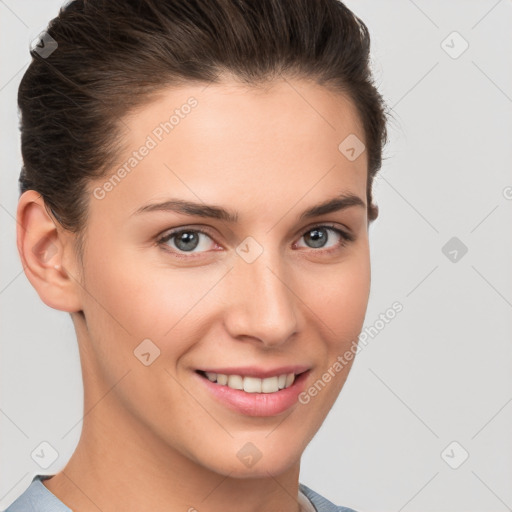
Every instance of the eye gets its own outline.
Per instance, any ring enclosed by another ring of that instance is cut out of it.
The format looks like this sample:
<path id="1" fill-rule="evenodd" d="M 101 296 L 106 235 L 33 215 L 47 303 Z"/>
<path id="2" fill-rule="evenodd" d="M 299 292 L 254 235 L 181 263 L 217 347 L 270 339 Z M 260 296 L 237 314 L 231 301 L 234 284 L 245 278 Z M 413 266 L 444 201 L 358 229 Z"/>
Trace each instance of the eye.
<path id="1" fill-rule="evenodd" d="M 168 232 L 157 240 L 157 245 L 162 246 L 167 251 L 180 258 L 190 258 L 197 253 L 208 252 L 208 246 L 214 246 L 214 250 L 219 247 L 207 232 L 196 228 L 180 228 Z M 300 237 L 304 239 L 311 249 L 320 249 L 314 252 L 331 252 L 339 249 L 354 240 L 354 236 L 349 233 L 330 225 L 319 225 L 309 229 Z M 333 237 L 334 243 L 327 245 Z M 334 233 L 334 237 L 328 235 L 328 233 Z M 294 248 L 298 245 L 294 243 Z"/>
<path id="2" fill-rule="evenodd" d="M 185 229 L 181 229 L 172 231 L 166 234 L 157 241 L 158 245 L 166 246 L 165 249 L 177 254 L 177 256 L 181 256 L 180 252 L 187 253 L 192 253 L 197 248 L 207 250 L 208 243 L 204 243 L 204 238 L 208 238 L 213 242 L 211 238 L 205 231 L 198 229 Z M 167 243 L 172 241 L 172 244 Z M 205 252 L 203 251 L 195 251 L 198 252 Z"/>
<path id="3" fill-rule="evenodd" d="M 300 237 L 305 240 L 309 247 L 315 249 L 322 249 L 326 252 L 332 252 L 346 245 L 354 239 L 353 235 L 333 226 L 327 225 L 323 225 L 319 226 L 315 226 L 311 228 Z M 331 241 L 331 238 L 334 238 L 334 242 L 330 245 L 326 243 Z M 328 235 L 329 232 L 336 235 L 333 237 Z"/>

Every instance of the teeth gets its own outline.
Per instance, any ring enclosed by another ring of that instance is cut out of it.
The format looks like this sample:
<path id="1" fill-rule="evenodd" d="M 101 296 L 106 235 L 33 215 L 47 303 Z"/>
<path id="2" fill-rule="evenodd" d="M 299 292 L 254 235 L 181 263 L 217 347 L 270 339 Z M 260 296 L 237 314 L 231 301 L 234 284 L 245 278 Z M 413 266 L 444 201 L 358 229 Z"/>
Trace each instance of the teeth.
<path id="1" fill-rule="evenodd" d="M 261 387 L 261 391 L 265 393 L 270 393 L 275 392 L 279 390 L 278 383 L 278 377 L 272 377 L 270 378 L 262 379 Z"/>
<path id="2" fill-rule="evenodd" d="M 230 375 L 229 377 L 228 375 L 228 380 L 227 385 L 233 389 L 242 390 L 243 390 L 243 379 L 241 376 L 237 375 Z"/>
<path id="3" fill-rule="evenodd" d="M 232 389 L 243 390 L 248 393 L 273 393 L 285 388 L 291 387 L 295 379 L 295 374 L 291 373 L 262 379 L 254 377 L 243 377 L 239 375 L 231 375 L 219 374 L 212 372 L 205 372 L 207 378 L 212 382 L 222 385 L 226 385 Z"/>
<path id="4" fill-rule="evenodd" d="M 221 374 L 217 374 L 217 383 L 221 385 L 227 385 L 228 383 L 228 376 L 226 375 Z"/>
<path id="5" fill-rule="evenodd" d="M 205 372 L 206 375 L 209 380 L 213 382 L 216 382 L 217 376 L 217 374 L 210 372 Z"/>
<path id="6" fill-rule="evenodd" d="M 245 377 L 243 380 L 243 388 L 245 392 L 252 393 L 261 393 L 262 389 L 262 379 L 250 377 Z"/>

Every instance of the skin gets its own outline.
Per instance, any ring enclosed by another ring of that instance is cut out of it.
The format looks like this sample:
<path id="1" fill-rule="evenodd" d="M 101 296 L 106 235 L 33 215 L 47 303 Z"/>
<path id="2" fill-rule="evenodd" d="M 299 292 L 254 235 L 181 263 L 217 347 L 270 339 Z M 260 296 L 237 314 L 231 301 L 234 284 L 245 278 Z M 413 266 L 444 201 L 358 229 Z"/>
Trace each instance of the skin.
<path id="1" fill-rule="evenodd" d="M 304 364 L 311 368 L 305 389 L 319 379 L 350 346 L 361 331 L 370 291 L 370 267 L 367 207 L 355 206 L 301 221 L 297 218 L 304 210 L 342 193 L 355 194 L 366 204 L 367 165 L 366 154 L 350 162 L 337 148 L 350 133 L 365 141 L 362 126 L 352 103 L 341 95 L 304 79 L 280 79 L 260 88 L 243 86 L 233 80 L 169 89 L 125 118 L 123 163 L 168 115 L 193 95 L 199 103 L 135 168 L 100 201 L 91 192 L 105 183 L 105 178 L 90 183 L 83 265 L 74 248 L 74 235 L 60 227 L 44 208 L 43 200 L 34 190 L 23 193 L 18 206 L 18 249 L 28 278 L 47 306 L 71 313 L 78 339 L 84 385 L 85 415 L 79 444 L 65 468 L 43 484 L 74 511 L 196 510 L 201 511 L 299 511 L 297 496 L 301 454 L 324 420 L 340 392 L 350 369 L 349 363 L 307 405 L 296 403 L 286 412 L 270 417 L 251 417 L 227 409 L 198 384 L 195 369 L 203 367 Z M 239 213 L 238 224 L 162 211 L 133 216 L 139 207 L 171 197 L 213 204 Z M 193 252 L 180 251 L 188 260 L 171 255 L 181 247 L 169 240 L 166 246 L 155 244 L 159 235 L 178 227 L 209 229 Z M 326 248 L 313 246 L 305 235 L 328 222 L 356 237 L 344 246 L 335 231 L 324 230 Z M 147 337 L 159 348 L 161 355 L 145 367 L 133 352 Z M 250 235 L 263 247 L 262 255 L 249 264 L 235 250 Z M 252 468 L 242 464 L 236 453 L 249 441 L 263 454 Z"/>

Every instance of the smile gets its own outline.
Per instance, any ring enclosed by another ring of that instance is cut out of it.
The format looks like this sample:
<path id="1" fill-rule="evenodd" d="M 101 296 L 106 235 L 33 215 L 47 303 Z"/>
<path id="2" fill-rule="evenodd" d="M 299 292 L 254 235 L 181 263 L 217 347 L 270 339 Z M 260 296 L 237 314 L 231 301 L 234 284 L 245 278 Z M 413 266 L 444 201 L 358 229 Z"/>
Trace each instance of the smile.
<path id="1" fill-rule="evenodd" d="M 274 416 L 285 412 L 297 403 L 298 395 L 303 391 L 306 380 L 310 374 L 310 368 L 303 366 L 288 366 L 273 370 L 252 368 L 223 368 L 216 371 L 206 370 L 195 370 L 195 375 L 201 384 L 200 386 L 208 396 L 221 405 L 238 413 L 249 416 Z"/>

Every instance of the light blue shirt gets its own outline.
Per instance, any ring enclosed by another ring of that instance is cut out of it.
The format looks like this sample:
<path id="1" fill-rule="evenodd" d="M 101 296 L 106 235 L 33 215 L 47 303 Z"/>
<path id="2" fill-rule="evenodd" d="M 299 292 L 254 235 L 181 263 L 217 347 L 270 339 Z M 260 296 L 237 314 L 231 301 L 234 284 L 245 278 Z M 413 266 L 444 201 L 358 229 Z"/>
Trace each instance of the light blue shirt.
<path id="1" fill-rule="evenodd" d="M 40 475 L 36 475 L 29 486 L 4 512 L 73 512 L 70 508 L 65 505 L 48 489 L 42 484 L 41 479 L 45 480 L 45 476 Z M 337 506 L 303 484 L 299 484 L 300 489 L 310 501 L 317 512 L 357 512 L 352 509 L 344 507 Z"/>

